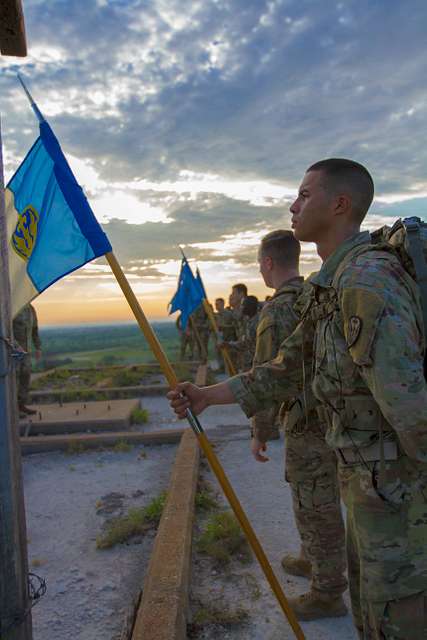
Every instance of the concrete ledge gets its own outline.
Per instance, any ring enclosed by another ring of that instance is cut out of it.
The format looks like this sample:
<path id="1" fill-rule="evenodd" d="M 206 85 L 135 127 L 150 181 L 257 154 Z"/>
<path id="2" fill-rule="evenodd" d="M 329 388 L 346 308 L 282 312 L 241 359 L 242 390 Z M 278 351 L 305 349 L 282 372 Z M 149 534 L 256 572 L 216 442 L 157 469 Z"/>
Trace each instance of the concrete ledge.
<path id="1" fill-rule="evenodd" d="M 155 541 L 132 634 L 131 640 L 187 640 L 187 613 L 189 605 L 189 594 L 192 534 L 194 515 L 195 497 L 199 473 L 200 453 L 197 438 L 189 427 L 184 433 L 177 454 L 170 482 L 167 502 L 164 509 Z M 207 365 L 200 365 L 195 378 L 196 383 L 200 385 L 206 384 Z"/>
<path id="2" fill-rule="evenodd" d="M 140 401 L 136 399 L 124 399 L 97 402 L 77 403 L 67 403 L 60 406 L 56 404 L 52 405 L 34 405 L 30 407 L 38 413 L 20 420 L 19 424 L 21 436 L 70 434 L 78 432 L 83 433 L 93 431 L 116 431 L 120 432 L 130 430 L 132 412 L 140 406 Z"/>
<path id="3" fill-rule="evenodd" d="M 184 432 L 184 429 L 166 429 L 157 432 L 145 433 L 126 431 L 109 434 L 78 434 L 70 436 L 58 435 L 27 437 L 20 438 L 21 448 L 21 453 L 24 455 L 35 453 L 46 452 L 58 450 L 65 450 L 74 444 L 77 446 L 81 445 L 84 449 L 114 446 L 117 442 L 124 441 L 130 444 L 139 444 L 150 445 L 171 444 L 179 442 Z"/>
<path id="4" fill-rule="evenodd" d="M 62 390 L 46 390 L 30 391 L 31 404 L 40 404 L 66 402 L 84 402 L 90 399 L 96 401 L 97 399 L 106 400 L 131 398 L 147 396 L 165 395 L 169 390 L 170 386 L 163 384 L 156 385 L 143 385 L 123 387 L 89 388 L 84 388 L 66 391 Z"/>
<path id="5" fill-rule="evenodd" d="M 192 431 L 188 428 L 183 435 L 174 466 L 166 504 L 161 520 L 144 584 L 143 592 L 132 635 L 132 640 L 186 640 L 186 630 L 189 595 L 190 562 L 195 493 L 197 487 L 199 464 L 199 450 L 197 440 Z"/>

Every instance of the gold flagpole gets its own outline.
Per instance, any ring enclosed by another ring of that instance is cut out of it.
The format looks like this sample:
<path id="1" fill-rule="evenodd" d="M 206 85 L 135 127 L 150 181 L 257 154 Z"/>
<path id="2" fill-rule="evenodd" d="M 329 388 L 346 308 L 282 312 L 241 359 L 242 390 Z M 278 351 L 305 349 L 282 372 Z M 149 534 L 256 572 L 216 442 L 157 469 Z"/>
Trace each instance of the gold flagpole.
<path id="1" fill-rule="evenodd" d="M 245 534 L 250 545 L 294 633 L 297 640 L 305 640 L 305 636 L 292 610 L 263 549 L 219 461 L 197 418 L 191 411 L 187 409 L 187 419 L 197 438 L 200 446 L 217 478 L 230 505 Z M 178 383 L 176 375 L 166 355 L 145 315 L 116 258 L 112 252 L 108 252 L 105 256 L 120 287 L 127 300 L 144 335 L 160 365 L 169 384 L 172 389 L 176 387 Z"/>

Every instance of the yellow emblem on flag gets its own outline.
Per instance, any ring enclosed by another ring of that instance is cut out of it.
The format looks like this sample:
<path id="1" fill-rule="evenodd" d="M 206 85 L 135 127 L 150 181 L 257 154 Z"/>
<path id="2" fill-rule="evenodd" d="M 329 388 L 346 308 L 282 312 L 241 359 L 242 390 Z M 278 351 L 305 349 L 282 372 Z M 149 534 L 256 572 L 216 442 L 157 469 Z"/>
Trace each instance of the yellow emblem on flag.
<path id="1" fill-rule="evenodd" d="M 38 230 L 39 214 L 33 206 L 29 205 L 18 215 L 18 221 L 14 232 L 12 235 L 11 240 L 12 246 L 18 255 L 25 260 L 29 259 L 36 243 L 37 233 Z"/>

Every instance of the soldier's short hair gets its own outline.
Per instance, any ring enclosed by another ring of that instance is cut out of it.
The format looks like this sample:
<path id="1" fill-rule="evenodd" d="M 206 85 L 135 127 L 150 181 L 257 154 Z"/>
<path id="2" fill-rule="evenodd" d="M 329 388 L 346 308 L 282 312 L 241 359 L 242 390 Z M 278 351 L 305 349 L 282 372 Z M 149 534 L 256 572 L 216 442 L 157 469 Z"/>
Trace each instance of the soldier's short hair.
<path id="1" fill-rule="evenodd" d="M 238 283 L 232 286 L 232 290 L 235 290 L 239 293 L 245 295 L 243 296 L 247 296 L 248 290 L 246 285 L 242 283 Z"/>
<path id="2" fill-rule="evenodd" d="M 215 299 L 215 302 L 221 302 L 225 303 L 225 302 L 224 298 L 220 297 L 219 297 Z"/>
<path id="3" fill-rule="evenodd" d="M 372 177 L 367 169 L 361 164 L 352 160 L 341 158 L 329 158 L 315 163 L 308 168 L 306 172 L 315 171 L 320 171 L 324 174 L 327 189 L 336 192 L 344 189 L 351 196 L 353 211 L 359 222 L 363 220 L 372 202 L 374 195 L 374 183 Z"/>
<path id="4" fill-rule="evenodd" d="M 298 268 L 301 247 L 299 242 L 291 231 L 287 230 L 276 230 L 269 233 L 262 238 L 260 248 L 260 252 L 263 257 L 269 256 L 276 264 L 282 267 L 294 268 Z"/>
<path id="5" fill-rule="evenodd" d="M 242 311 L 243 315 L 248 315 L 246 316 L 253 317 L 257 313 L 258 309 L 259 302 L 257 296 L 249 295 L 243 300 L 242 305 Z"/>

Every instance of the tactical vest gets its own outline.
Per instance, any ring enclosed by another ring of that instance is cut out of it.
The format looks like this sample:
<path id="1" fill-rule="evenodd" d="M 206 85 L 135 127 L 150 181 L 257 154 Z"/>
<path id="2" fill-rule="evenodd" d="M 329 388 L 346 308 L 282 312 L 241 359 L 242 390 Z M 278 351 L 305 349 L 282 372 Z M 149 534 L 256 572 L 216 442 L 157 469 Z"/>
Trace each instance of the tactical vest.
<path id="1" fill-rule="evenodd" d="M 330 288 L 321 291 L 315 303 L 310 305 L 306 310 L 305 315 L 309 315 L 315 324 L 320 320 L 341 312 L 337 294 L 339 281 L 343 273 L 356 258 L 363 254 L 373 251 L 383 250 L 396 256 L 413 282 L 415 296 L 417 287 L 419 288 L 424 326 L 424 334 L 426 338 L 427 318 L 427 224 L 416 218 L 410 218 L 405 220 L 399 220 L 391 227 L 383 227 L 371 233 L 372 243 L 360 245 L 353 248 L 343 260 L 336 271 Z M 377 450 L 373 454 L 375 459 L 380 459 L 381 476 L 384 464 L 384 459 L 388 459 L 385 448 L 392 444 L 384 441 L 393 436 L 393 431 L 385 420 L 381 418 L 379 433 L 379 456 Z M 353 396 L 345 399 L 345 405 L 349 404 L 350 408 L 358 414 L 363 410 L 369 410 L 370 414 L 375 415 L 380 412 L 374 400 L 368 396 L 358 398 Z M 325 418 L 329 424 L 331 416 L 328 407 L 322 407 L 325 411 Z M 424 371 L 427 380 L 426 354 L 424 351 Z M 357 455 L 362 459 L 361 451 L 357 450 Z M 364 448 L 363 456 L 366 457 Z M 392 453 L 390 459 L 394 459 Z"/>

